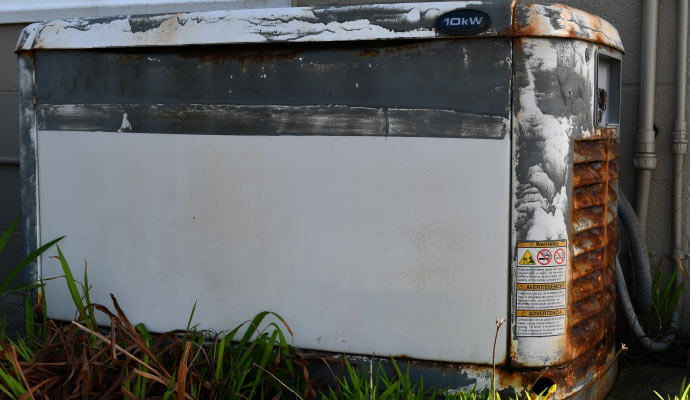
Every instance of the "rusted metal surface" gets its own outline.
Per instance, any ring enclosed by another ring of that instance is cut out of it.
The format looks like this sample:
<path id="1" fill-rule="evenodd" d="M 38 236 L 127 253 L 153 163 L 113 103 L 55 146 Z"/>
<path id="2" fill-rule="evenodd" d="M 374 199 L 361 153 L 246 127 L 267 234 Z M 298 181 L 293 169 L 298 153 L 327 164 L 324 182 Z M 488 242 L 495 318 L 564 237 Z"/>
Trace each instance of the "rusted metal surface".
<path id="1" fill-rule="evenodd" d="M 16 47 L 17 52 L 38 49 L 70 49 L 199 45 L 235 43 L 300 42 L 446 38 L 452 37 L 435 29 L 436 19 L 447 11 L 465 8 L 477 9 L 491 16 L 490 28 L 471 36 L 518 37 L 563 37 L 599 43 L 622 51 L 623 47 L 617 31 L 611 24 L 591 14 L 562 5 L 541 5 L 519 2 L 456 1 L 448 2 L 410 3 L 327 7 L 310 7 L 198 12 L 155 15 L 126 16 L 57 20 L 28 26 L 22 34 Z"/>
<path id="2" fill-rule="evenodd" d="M 517 393 L 523 393 L 530 390 L 533 384 L 540 378 L 549 378 L 558 386 L 553 399 L 602 399 L 604 394 L 608 392 L 615 378 L 616 356 L 613 351 L 613 338 L 607 336 L 596 339 L 581 356 L 572 362 L 559 366 L 535 368 L 517 368 L 506 365 L 496 365 L 496 386 L 502 398 L 514 398 Z M 409 369 L 410 377 L 414 381 L 422 377 L 427 387 L 447 388 L 450 392 L 466 389 L 487 387 L 491 386 L 492 367 L 472 364 L 442 362 L 410 359 L 404 355 L 392 356 L 402 371 Z M 342 362 L 344 355 L 335 353 L 316 352 L 307 354 L 307 357 L 315 357 L 321 360 L 328 360 L 331 368 L 329 371 L 320 360 L 317 367 L 311 371 L 311 375 L 328 383 L 334 379 L 331 371 L 339 371 L 338 363 Z M 368 370 L 373 361 L 375 370 L 379 364 L 388 373 L 392 373 L 393 366 L 389 358 L 354 355 L 346 355 L 349 362 L 357 368 Z M 589 324 L 593 327 L 610 323 L 607 312 L 603 317 Z"/>
<path id="3" fill-rule="evenodd" d="M 514 158 L 515 162 L 514 239 L 519 240 L 566 240 L 570 249 L 566 278 L 566 291 L 569 302 L 574 279 L 592 271 L 591 265 L 582 265 L 582 261 L 597 261 L 605 256 L 596 250 L 607 246 L 602 234 L 606 229 L 612 215 L 607 209 L 608 186 L 605 179 L 609 168 L 607 164 L 609 149 L 596 144 L 581 142 L 582 138 L 600 138 L 606 135 L 615 135 L 615 131 L 595 130 L 593 123 L 593 77 L 596 46 L 582 41 L 556 41 L 540 38 L 523 37 L 514 39 L 514 127 Z M 570 344 L 573 332 L 567 321 L 564 334 L 536 337 L 522 337 L 513 332 L 511 339 L 511 357 L 515 365 L 526 367 L 565 365 L 574 358 Z M 586 301 L 585 290 L 580 288 L 578 301 Z M 571 317 L 566 310 L 567 320 Z M 572 273 L 579 268 L 580 273 Z"/>
<path id="4" fill-rule="evenodd" d="M 589 89 L 594 86 L 588 71 L 595 71 L 592 64 L 597 46 L 562 42 L 558 47 L 544 39 L 524 38 L 514 40 L 516 86 L 514 103 L 517 129 L 515 133 L 516 183 L 516 239 L 524 239 L 533 231 L 533 224 L 545 215 L 557 217 L 559 206 L 564 215 L 557 221 L 552 217 L 549 229 L 541 230 L 542 234 L 555 235 L 543 239 L 569 239 L 570 253 L 567 283 L 567 327 L 563 343 L 551 339 L 512 337 L 511 354 L 514 364 L 526 367 L 539 358 L 539 346 L 553 352 L 562 352 L 558 358 L 542 364 L 549 366 L 543 376 L 554 380 L 563 390 L 556 395 L 558 399 L 578 396 L 583 387 L 593 390 L 608 390 L 614 341 L 615 307 L 615 275 L 612 262 L 615 258 L 617 233 L 616 221 L 618 133 L 616 128 L 595 129 L 591 113 L 593 96 Z M 565 232 L 555 231 L 561 220 L 565 224 Z M 603 384 L 590 384 L 601 377 L 608 377 Z M 550 199 L 567 200 L 549 203 Z M 561 190 L 565 191 L 562 198 L 557 195 Z"/>
<path id="5" fill-rule="evenodd" d="M 572 218 L 573 245 L 572 284 L 570 288 L 569 321 L 569 345 L 571 349 L 571 357 L 575 359 L 594 346 L 613 341 L 615 321 L 615 257 L 617 233 L 616 210 L 618 168 L 618 141 L 615 137 L 615 130 L 597 131 L 594 139 L 579 139 L 574 142 L 573 197 Z"/>
<path id="6" fill-rule="evenodd" d="M 517 36 L 538 36 L 572 38 L 594 42 L 606 45 L 622 51 L 623 45 L 617 30 L 608 22 L 596 16 L 567 6 L 562 4 L 546 5 L 527 3 L 521 3 L 517 5 L 515 22 L 513 26 L 513 34 Z"/>

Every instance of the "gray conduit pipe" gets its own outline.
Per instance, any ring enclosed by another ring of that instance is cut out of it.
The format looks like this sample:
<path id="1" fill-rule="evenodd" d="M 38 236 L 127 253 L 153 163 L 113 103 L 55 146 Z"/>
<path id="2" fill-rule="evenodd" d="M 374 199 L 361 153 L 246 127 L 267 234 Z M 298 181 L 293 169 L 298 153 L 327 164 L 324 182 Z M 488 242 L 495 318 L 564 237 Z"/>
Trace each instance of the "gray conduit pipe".
<path id="1" fill-rule="evenodd" d="M 674 263 L 677 256 L 682 264 L 684 256 L 682 241 L 682 203 L 683 185 L 684 157 L 687 152 L 688 146 L 686 127 L 686 90 L 688 18 L 688 0 L 678 0 L 677 53 L 675 98 L 676 112 L 672 136 L 672 151 L 674 159 L 674 204 L 673 225 L 674 248 L 672 254 L 674 259 L 672 261 L 673 268 L 677 268 Z M 676 313 L 682 309 L 683 296 L 681 295 L 676 306 Z M 679 274 L 676 281 L 676 285 L 680 285 L 684 280 L 683 276 Z"/>
<path id="2" fill-rule="evenodd" d="M 687 45 L 688 23 L 688 0 L 679 0 L 678 5 L 677 54 L 675 100 L 675 119 L 672 136 L 672 152 L 674 156 L 674 229 L 673 233 L 674 243 L 673 256 L 683 256 L 682 239 L 682 205 L 684 157 L 687 152 L 688 144 L 686 129 L 686 112 L 685 107 L 686 101 Z"/>
<path id="3" fill-rule="evenodd" d="M 637 184 L 636 209 L 640 222 L 643 238 L 646 232 L 647 219 L 652 173 L 656 166 L 657 162 L 655 146 L 654 115 L 656 52 L 658 12 L 658 0 L 644 0 L 642 17 L 640 76 L 640 89 L 638 114 L 639 118 L 635 147 L 635 153 L 633 157 L 633 164 L 637 171 Z"/>

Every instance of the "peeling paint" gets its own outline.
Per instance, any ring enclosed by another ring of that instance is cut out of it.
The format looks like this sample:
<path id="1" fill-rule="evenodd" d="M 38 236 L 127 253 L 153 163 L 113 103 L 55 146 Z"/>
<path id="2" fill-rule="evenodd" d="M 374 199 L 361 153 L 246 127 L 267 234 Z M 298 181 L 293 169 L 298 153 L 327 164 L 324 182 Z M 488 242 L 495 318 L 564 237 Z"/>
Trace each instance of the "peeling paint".
<path id="1" fill-rule="evenodd" d="M 549 93 L 537 88 L 535 75 L 540 72 L 556 70 L 559 51 L 554 51 L 552 42 L 543 40 L 529 43 L 524 46 L 526 85 L 518 89 L 520 108 L 516 115 L 516 122 L 526 143 L 519 146 L 530 154 L 538 153 L 543 157 L 540 163 L 528 164 L 526 174 L 518 176 L 518 191 L 515 206 L 518 222 L 518 237 L 522 240 L 555 240 L 568 238 L 568 233 L 565 216 L 568 209 L 568 197 L 566 180 L 571 170 L 568 161 L 570 149 L 570 139 L 573 129 L 571 118 L 564 112 L 557 114 L 545 113 L 540 106 L 539 98 Z"/>
<path id="2" fill-rule="evenodd" d="M 127 118 L 127 113 L 123 113 L 122 116 L 122 122 L 120 127 L 117 131 L 118 133 L 125 132 L 131 132 L 132 130 L 132 126 L 128 119 Z"/>
<path id="3" fill-rule="evenodd" d="M 608 22 L 594 15 L 561 4 L 545 5 L 530 3 L 520 3 L 516 9 L 515 23 L 513 27 L 513 34 L 517 36 L 535 36 L 571 38 L 600 43 L 614 48 L 623 52 L 623 45 L 617 30 Z"/>
<path id="4" fill-rule="evenodd" d="M 18 55 L 18 70 L 20 103 L 19 116 L 20 140 L 20 174 L 22 207 L 21 211 L 22 217 L 21 225 L 22 239 L 22 252 L 25 256 L 30 254 L 39 247 L 40 229 L 39 218 L 40 214 L 38 188 L 38 183 L 37 134 L 37 125 L 35 111 L 35 74 L 33 58 L 26 55 Z M 40 258 L 28 264 L 24 270 L 24 282 L 34 282 L 38 280 L 42 273 Z"/>
<path id="5" fill-rule="evenodd" d="M 451 2 L 411 3 L 329 7 L 315 7 L 195 12 L 190 13 L 55 20 L 26 28 L 17 46 L 17 51 L 27 51 L 33 49 L 73 49 L 152 46 L 167 46 L 238 43 L 345 41 L 362 40 L 447 38 L 452 36 L 435 31 L 435 19 L 444 13 L 461 8 L 473 8 L 487 13 L 492 19 L 491 28 L 471 36 L 523 37 L 527 36 L 564 37 L 596 42 L 622 50 L 622 43 L 616 30 L 608 22 L 584 12 L 561 5 L 544 6 L 514 2 L 510 5 L 483 1 L 455 1 Z"/>
<path id="6" fill-rule="evenodd" d="M 568 389 L 555 397 L 564 398 L 575 392 L 598 386 L 590 383 L 607 373 L 614 342 L 613 330 L 615 315 L 615 280 L 611 261 L 615 255 L 617 238 L 615 212 L 618 146 L 616 129 L 594 129 L 592 109 L 595 68 L 592 55 L 596 47 L 586 41 L 558 41 L 534 38 L 521 38 L 514 41 L 514 161 L 514 236 L 516 240 L 568 239 L 570 248 L 569 267 L 566 283 L 568 296 L 567 329 L 564 336 L 535 338 L 511 337 L 511 357 L 514 365 L 529 366 L 551 365 L 544 376 L 553 379 L 560 386 L 560 379 Z M 552 21 L 549 30 L 567 26 L 566 22 Z M 569 14 L 545 13 L 544 20 L 562 17 Z"/>

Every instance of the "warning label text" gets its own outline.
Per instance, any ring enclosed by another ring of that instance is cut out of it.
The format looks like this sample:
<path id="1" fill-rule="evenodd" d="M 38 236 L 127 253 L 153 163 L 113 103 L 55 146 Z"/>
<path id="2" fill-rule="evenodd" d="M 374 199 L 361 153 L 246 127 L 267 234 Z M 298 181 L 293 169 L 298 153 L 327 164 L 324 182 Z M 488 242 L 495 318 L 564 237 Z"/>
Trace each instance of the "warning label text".
<path id="1" fill-rule="evenodd" d="M 566 299 L 567 241 L 563 240 L 555 241 L 521 241 L 517 243 L 516 299 L 517 327 L 517 336 L 535 337 L 564 335 L 565 331 Z"/>
<path id="2" fill-rule="evenodd" d="M 565 331 L 565 315 L 558 315 L 556 316 L 548 316 L 536 318 L 532 317 L 517 317 L 517 336 L 528 337 L 537 337 L 562 335 L 564 333 L 556 333 Z"/>

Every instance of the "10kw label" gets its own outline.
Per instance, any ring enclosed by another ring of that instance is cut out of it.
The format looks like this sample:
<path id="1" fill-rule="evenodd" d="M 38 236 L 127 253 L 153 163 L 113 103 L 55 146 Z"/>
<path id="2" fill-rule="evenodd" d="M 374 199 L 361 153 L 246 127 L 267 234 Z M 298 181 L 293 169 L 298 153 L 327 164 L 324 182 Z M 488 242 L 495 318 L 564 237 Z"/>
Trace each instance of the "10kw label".
<path id="1" fill-rule="evenodd" d="M 556 241 L 517 241 L 517 257 L 518 261 L 516 290 L 517 300 L 517 336 L 528 337 L 562 336 L 565 332 L 566 308 L 566 280 L 567 258 L 567 241 L 563 240 Z"/>

